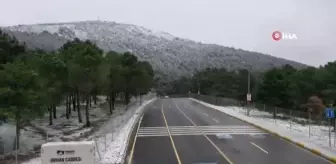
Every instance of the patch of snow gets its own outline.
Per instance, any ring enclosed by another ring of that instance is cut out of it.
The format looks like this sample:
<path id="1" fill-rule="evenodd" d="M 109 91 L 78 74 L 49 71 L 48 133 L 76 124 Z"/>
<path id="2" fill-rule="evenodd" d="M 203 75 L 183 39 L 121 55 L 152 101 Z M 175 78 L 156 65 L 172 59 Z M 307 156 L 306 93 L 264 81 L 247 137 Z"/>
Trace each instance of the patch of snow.
<path id="1" fill-rule="evenodd" d="M 5 123 L 1 125 L 0 126 L 0 135 L 1 133 L 0 140 L 0 150 L 3 150 L 4 152 L 8 152 L 12 150 L 13 150 L 13 137 L 15 137 L 15 125 L 10 123 Z"/>
<path id="2" fill-rule="evenodd" d="M 334 139 L 334 132 L 330 138 L 332 144 L 329 148 L 329 141 L 328 130 L 329 128 L 325 126 L 320 126 L 314 125 L 306 126 L 296 123 L 292 121 L 276 119 L 269 118 L 269 113 L 256 110 L 251 111 L 251 117 L 245 115 L 246 109 L 241 107 L 233 106 L 229 106 L 225 107 L 213 105 L 202 101 L 191 98 L 188 98 L 194 101 L 204 105 L 220 111 L 224 113 L 262 127 L 278 134 L 289 138 L 296 142 L 302 143 L 307 147 L 311 149 L 315 149 L 320 151 L 323 154 L 327 156 L 336 156 L 336 147 L 334 147 L 335 140 Z"/>
<path id="3" fill-rule="evenodd" d="M 103 152 L 101 157 L 100 164 L 117 163 L 122 163 L 124 159 L 125 159 L 127 146 L 129 138 L 132 132 L 132 130 L 137 121 L 142 114 L 142 112 L 145 106 L 155 100 L 155 98 L 151 99 L 151 100 L 144 102 L 141 106 L 137 108 L 135 113 L 130 118 L 128 122 L 122 127 L 121 126 L 120 132 L 117 136 L 116 139 L 106 145 L 106 151 L 105 151 L 99 150 Z M 109 134 L 105 137 L 108 139 L 113 139 L 113 132 L 112 134 Z"/>
<path id="4" fill-rule="evenodd" d="M 14 146 L 15 138 L 16 134 L 15 130 L 16 126 L 15 127 L 14 123 L 9 122 L 11 123 L 7 123 L 0 125 L 0 155 L 2 155 L 11 152 L 15 149 Z M 42 144 L 46 142 L 44 138 L 40 135 L 36 135 L 36 132 L 30 127 L 26 127 L 20 130 L 20 152 L 25 153 L 32 149 L 32 148 L 38 144 Z"/>
<path id="5" fill-rule="evenodd" d="M 84 134 L 91 131 L 93 128 L 94 127 L 89 127 L 91 128 L 85 128 L 75 132 L 76 133 L 73 133 L 69 135 L 65 135 L 61 138 L 69 138 L 70 139 L 82 136 Z"/>
<path id="6" fill-rule="evenodd" d="M 60 141 L 60 138 L 69 138 L 78 136 L 81 133 L 87 132 L 91 130 L 93 128 L 83 128 L 85 124 L 85 111 L 84 106 L 81 106 L 81 113 L 83 122 L 81 123 L 78 122 L 78 116 L 77 111 L 72 111 L 72 114 L 70 115 L 70 119 L 66 119 L 65 112 L 66 114 L 66 108 L 63 104 L 62 106 L 56 107 L 57 115 L 57 119 L 53 119 L 53 125 L 49 126 L 49 114 L 46 113 L 44 117 L 33 121 L 31 123 L 38 128 L 46 132 L 48 136 L 48 140 L 51 141 Z M 102 96 L 101 95 L 98 99 L 97 105 L 92 104 L 92 106 L 89 110 L 90 114 L 90 121 L 93 122 L 105 119 L 108 119 L 108 115 L 106 109 L 99 108 L 101 104 L 106 102 L 106 97 Z M 119 108 L 119 106 L 116 107 Z"/>
<path id="7" fill-rule="evenodd" d="M 155 36 L 164 38 L 168 40 L 174 40 L 175 37 L 172 35 L 168 33 L 160 31 L 153 31 L 155 30 L 152 31 Z"/>
<path id="8" fill-rule="evenodd" d="M 107 120 L 105 124 L 103 124 L 100 128 L 97 133 L 87 138 L 86 140 L 94 140 L 96 144 L 96 164 L 113 163 L 117 163 L 118 161 L 122 161 L 125 157 L 128 139 L 129 134 L 130 135 L 137 118 L 142 114 L 142 110 L 146 105 L 155 100 L 151 95 L 144 97 L 144 103 L 140 106 L 134 102 L 130 106 L 126 112 L 121 111 L 117 112 Z M 23 164 L 41 164 L 41 159 L 42 158 L 38 157 L 22 163 Z"/>
<path id="9" fill-rule="evenodd" d="M 39 156 L 38 158 L 34 158 L 30 160 L 28 162 L 24 162 L 21 164 L 41 164 L 41 159 Z"/>
<path id="10" fill-rule="evenodd" d="M 53 119 L 53 125 L 49 127 L 49 116 L 47 112 L 44 117 L 31 121 L 32 126 L 26 126 L 20 130 L 20 148 L 19 153 L 26 154 L 41 145 L 49 141 L 54 141 L 71 140 L 78 139 L 82 135 L 92 130 L 94 127 L 86 128 L 84 127 L 85 119 L 85 111 L 83 107 L 81 110 L 83 119 L 83 123 L 79 123 L 77 117 L 77 112 L 72 111 L 72 115 L 69 120 L 65 118 L 65 112 L 66 110 L 64 105 L 56 107 L 57 111 L 57 119 Z M 12 122 L 11 122 L 0 125 L 0 155 L 7 154 L 13 152 L 14 148 L 15 136 L 15 124 Z M 97 105 L 92 104 L 92 106 L 90 109 L 90 118 L 91 122 L 107 120 L 109 115 L 107 110 L 99 107 L 102 103 L 106 102 L 106 96 L 98 96 L 98 100 Z M 117 106 L 116 108 L 118 109 L 123 106 Z M 47 136 L 41 135 L 46 132 Z"/>

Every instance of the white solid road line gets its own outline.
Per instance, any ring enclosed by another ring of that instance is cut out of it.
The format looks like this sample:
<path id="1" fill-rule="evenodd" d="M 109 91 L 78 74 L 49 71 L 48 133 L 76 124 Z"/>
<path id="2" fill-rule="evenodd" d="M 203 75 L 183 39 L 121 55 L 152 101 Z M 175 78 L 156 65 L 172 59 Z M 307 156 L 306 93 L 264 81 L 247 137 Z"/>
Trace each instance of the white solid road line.
<path id="1" fill-rule="evenodd" d="M 204 113 L 203 114 L 207 116 L 209 115 L 205 113 Z"/>
<path id="2" fill-rule="evenodd" d="M 220 122 L 216 119 L 215 118 L 211 119 L 213 120 L 217 123 L 218 123 Z"/>
<path id="3" fill-rule="evenodd" d="M 143 115 L 142 115 L 139 121 L 137 129 L 134 140 L 130 154 L 128 164 L 132 164 L 133 157 L 135 146 L 137 140 L 138 134 L 141 124 L 143 117 Z"/>
<path id="4" fill-rule="evenodd" d="M 259 149 L 265 153 L 268 154 L 268 152 L 267 151 L 263 149 L 259 146 L 252 142 L 250 142 L 251 144 Z"/>

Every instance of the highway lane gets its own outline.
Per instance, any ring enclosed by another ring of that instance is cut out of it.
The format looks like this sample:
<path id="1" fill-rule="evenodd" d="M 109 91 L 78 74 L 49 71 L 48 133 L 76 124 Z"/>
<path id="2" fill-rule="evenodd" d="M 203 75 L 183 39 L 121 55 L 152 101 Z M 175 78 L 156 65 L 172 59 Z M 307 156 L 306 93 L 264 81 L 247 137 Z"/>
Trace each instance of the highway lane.
<path id="1" fill-rule="evenodd" d="M 184 133 L 186 135 L 174 135 L 173 137 L 176 147 L 178 153 L 180 157 L 182 163 L 190 164 L 195 163 L 204 163 L 231 164 L 221 154 L 204 136 L 200 134 L 194 135 L 188 135 L 188 133 Z M 184 131 L 191 128 L 183 128 L 183 126 L 194 126 L 190 121 L 186 119 L 184 115 L 178 111 L 178 110 L 171 99 L 167 99 L 162 101 L 164 108 L 165 116 L 166 116 L 169 127 L 180 126 L 182 127 L 175 130 L 175 134 L 183 133 L 180 131 Z M 199 133 L 197 129 L 191 129 L 189 133 Z M 173 131 L 175 129 L 172 129 L 172 133 Z"/>
<path id="2" fill-rule="evenodd" d="M 177 160 L 175 156 L 174 152 L 169 136 L 165 135 L 165 136 L 140 137 L 136 137 L 134 149 L 130 151 L 135 153 L 133 155 L 131 158 L 132 164 L 177 164 Z M 140 127 L 165 127 L 165 122 L 161 110 L 160 110 L 162 105 L 160 100 L 157 100 L 148 107 L 143 116 L 140 123 Z M 138 128 L 133 129 L 138 131 Z"/>
<path id="3" fill-rule="evenodd" d="M 132 164 L 173 164 L 177 163 L 192 164 L 200 163 L 233 164 L 276 164 L 293 163 L 298 164 L 302 163 L 309 164 L 325 164 L 331 163 L 281 139 L 275 136 L 270 135 L 261 130 L 213 109 L 206 107 L 186 98 L 180 99 L 162 99 L 155 102 L 146 110 L 140 124 L 139 128 L 136 128 L 137 134 L 133 150 L 131 150 Z M 227 134 L 219 136 L 217 134 Z"/>
<path id="4" fill-rule="evenodd" d="M 232 135 L 232 140 L 224 142 L 219 139 L 215 136 L 209 136 L 223 151 L 230 158 L 236 163 L 245 163 L 245 160 L 247 160 L 254 164 L 272 163 L 273 164 L 282 164 L 286 163 L 291 164 L 328 164 L 332 163 L 308 151 L 290 143 L 276 136 L 270 134 L 266 134 L 257 137 L 249 135 Z M 199 126 L 208 124 L 210 121 L 210 124 L 227 125 L 233 124 L 238 125 L 250 125 L 246 123 L 225 114 L 219 111 L 205 106 L 191 100 L 185 99 L 175 99 L 174 102 L 177 107 Z"/>

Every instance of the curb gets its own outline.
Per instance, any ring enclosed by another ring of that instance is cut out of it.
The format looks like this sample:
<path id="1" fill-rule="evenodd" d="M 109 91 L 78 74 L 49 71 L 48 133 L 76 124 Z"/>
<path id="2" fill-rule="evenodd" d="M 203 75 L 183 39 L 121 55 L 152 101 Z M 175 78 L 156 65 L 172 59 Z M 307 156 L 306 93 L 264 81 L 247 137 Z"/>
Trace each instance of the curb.
<path id="1" fill-rule="evenodd" d="M 232 114 L 224 113 L 231 117 L 239 120 L 252 125 L 269 133 L 279 137 L 299 147 L 309 151 L 310 152 L 318 156 L 322 157 L 327 160 L 331 162 L 336 164 L 336 156 L 329 156 L 322 153 L 318 150 L 316 149 L 310 148 L 299 142 L 297 142 L 285 136 L 283 136 L 275 132 L 269 130 L 253 123 L 236 117 L 231 115 Z M 192 100 L 198 103 L 197 101 L 199 101 L 206 103 L 206 102 L 199 100 L 193 98 L 189 98 Z M 210 108 L 214 109 L 215 108 L 209 107 Z M 194 100 L 198 100 L 196 101 Z M 207 104 L 209 104 L 208 102 Z M 204 105 L 203 103 L 202 105 Z M 212 103 L 211 105 L 213 105 Z M 215 110 L 217 110 L 216 108 Z"/>
<path id="2" fill-rule="evenodd" d="M 157 99 L 158 98 L 151 98 L 153 99 L 149 100 L 148 99 L 149 103 L 145 105 L 140 109 L 139 109 L 141 106 L 137 109 L 139 110 L 135 113 L 136 117 L 136 118 L 133 123 L 130 129 L 131 129 L 131 130 L 127 136 L 126 145 L 120 164 L 124 164 L 126 160 L 127 154 L 127 148 L 129 145 L 130 138 L 134 129 L 134 127 L 137 123 L 143 114 L 143 109 L 144 111 L 145 107 L 149 105 Z"/>

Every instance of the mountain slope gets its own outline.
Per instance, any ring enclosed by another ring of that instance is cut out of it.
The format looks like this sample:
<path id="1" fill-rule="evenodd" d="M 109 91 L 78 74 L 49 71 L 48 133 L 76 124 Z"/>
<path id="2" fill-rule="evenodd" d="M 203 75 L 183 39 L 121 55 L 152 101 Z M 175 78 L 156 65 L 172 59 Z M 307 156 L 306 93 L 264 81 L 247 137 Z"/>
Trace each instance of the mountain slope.
<path id="1" fill-rule="evenodd" d="M 182 75 L 186 75 L 191 73 L 197 69 L 202 69 L 206 67 L 224 67 L 230 69 L 247 68 L 249 67 L 247 63 L 251 63 L 252 69 L 256 71 L 262 71 L 269 68 L 286 64 L 290 64 L 297 68 L 302 68 L 307 66 L 296 62 L 287 60 L 266 55 L 260 53 L 252 52 L 211 44 L 204 44 L 181 38 L 175 37 L 167 33 L 153 31 L 139 26 L 127 24 L 122 24 L 113 22 L 93 21 L 78 22 L 53 24 L 21 25 L 8 27 L 4 27 L 4 30 L 13 35 L 20 41 L 25 43 L 30 48 L 37 48 L 49 51 L 57 50 L 60 47 L 67 41 L 76 38 L 83 39 L 88 39 L 94 42 L 105 51 L 113 50 L 119 52 L 124 52 L 129 51 L 138 56 L 140 60 L 145 60 L 150 62 L 153 66 L 156 72 L 162 76 L 168 75 L 168 80 Z"/>

